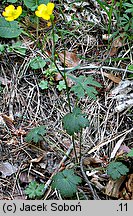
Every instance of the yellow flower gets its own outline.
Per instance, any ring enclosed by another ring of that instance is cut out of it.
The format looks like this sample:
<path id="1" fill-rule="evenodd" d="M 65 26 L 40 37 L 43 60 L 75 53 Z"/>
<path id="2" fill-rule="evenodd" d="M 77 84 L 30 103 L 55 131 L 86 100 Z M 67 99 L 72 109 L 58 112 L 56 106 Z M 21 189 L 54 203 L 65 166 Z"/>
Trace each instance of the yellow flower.
<path id="1" fill-rule="evenodd" d="M 37 9 L 37 11 L 35 11 L 36 16 L 43 18 L 45 20 L 50 20 L 50 15 L 52 15 L 54 7 L 54 3 L 48 3 L 47 5 L 43 4 L 39 5 Z"/>
<path id="2" fill-rule="evenodd" d="M 9 5 L 9 6 L 5 8 L 5 10 L 2 14 L 5 18 L 7 21 L 13 21 L 19 17 L 21 15 L 22 11 L 22 7 L 20 6 L 16 7 L 18 8 L 16 10 L 15 7 L 13 5 Z"/>

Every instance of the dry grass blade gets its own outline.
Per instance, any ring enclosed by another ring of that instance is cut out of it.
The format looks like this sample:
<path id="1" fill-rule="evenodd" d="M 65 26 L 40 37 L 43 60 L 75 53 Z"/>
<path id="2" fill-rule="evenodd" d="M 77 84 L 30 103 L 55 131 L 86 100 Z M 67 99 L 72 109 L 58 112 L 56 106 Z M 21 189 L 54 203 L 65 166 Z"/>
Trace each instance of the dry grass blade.
<path id="1" fill-rule="evenodd" d="M 124 140 L 125 139 L 127 134 L 125 134 L 125 135 L 121 137 L 115 145 L 115 146 L 111 154 L 110 159 L 113 159 L 115 156 L 118 150 L 122 144 Z"/>
<path id="2" fill-rule="evenodd" d="M 126 131 L 121 133 L 122 134 L 117 135 L 110 139 L 101 143 L 100 143 L 90 150 L 89 149 L 88 154 L 90 154 L 96 151 L 97 151 L 104 146 L 110 143 L 110 142 L 115 140 L 124 135 L 126 135 L 131 132 L 132 132 L 133 128 L 130 129 Z"/>

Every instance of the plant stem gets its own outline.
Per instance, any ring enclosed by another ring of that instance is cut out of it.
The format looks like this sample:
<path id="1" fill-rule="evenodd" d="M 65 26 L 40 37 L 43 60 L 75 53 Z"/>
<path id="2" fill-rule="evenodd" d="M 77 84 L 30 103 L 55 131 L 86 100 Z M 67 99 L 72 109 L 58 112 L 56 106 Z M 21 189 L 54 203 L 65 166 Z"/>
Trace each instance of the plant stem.
<path id="1" fill-rule="evenodd" d="M 38 31 L 39 33 L 39 18 L 37 16 L 36 19 L 37 24 L 36 31 L 36 35 L 38 41 L 39 34 Z"/>
<path id="2" fill-rule="evenodd" d="M 111 27 L 112 17 L 114 4 L 114 0 L 112 0 L 111 9 L 110 7 L 109 14 L 109 18 L 108 31 L 108 36 L 110 36 L 111 31 Z"/>
<path id="3" fill-rule="evenodd" d="M 70 113 L 71 111 L 71 106 L 70 97 L 68 84 L 67 83 L 67 79 L 65 71 L 63 77 L 63 78 L 65 82 L 66 88 L 67 99 L 69 108 Z"/>
<path id="4" fill-rule="evenodd" d="M 80 155 L 79 158 L 80 156 L 79 160 L 80 162 L 82 155 L 82 133 L 83 131 L 81 127 L 80 134 L 80 143 L 79 141 L 80 146 L 79 149 L 80 147 L 79 154 Z"/>
<path id="5" fill-rule="evenodd" d="M 54 28 L 54 24 L 53 20 L 51 20 L 52 26 L 52 32 L 53 42 L 52 55 L 54 63 L 59 73 L 60 73 L 64 80 L 66 86 L 66 90 L 68 105 L 70 113 L 71 113 L 71 105 L 70 96 L 69 89 L 67 81 L 67 78 L 65 70 L 65 55 L 66 57 L 65 52 L 65 48 L 64 51 L 64 70 L 62 73 L 58 67 L 57 63 L 56 65 L 55 50 L 55 35 Z M 78 159 L 76 151 L 75 143 L 75 139 L 73 134 L 72 136 L 72 140 L 73 148 L 75 156 L 75 162 L 78 163 Z"/>
<path id="6" fill-rule="evenodd" d="M 75 139 L 73 134 L 72 137 L 73 148 L 75 156 L 75 163 L 78 163 L 78 159 L 76 151 L 75 143 Z"/>
<path id="7" fill-rule="evenodd" d="M 120 0 L 120 4 L 118 12 L 119 12 L 119 19 L 121 15 L 122 4 L 122 0 Z"/>
<path id="8" fill-rule="evenodd" d="M 55 37 L 54 26 L 54 22 L 52 20 L 52 33 L 53 41 L 52 54 L 53 62 L 55 63 L 56 62 L 55 55 Z"/>
<path id="9" fill-rule="evenodd" d="M 68 102 L 69 110 L 71 113 L 71 104 L 70 99 L 69 88 L 67 82 L 67 78 L 65 70 L 65 52 L 64 55 L 64 72 L 61 72 L 56 63 L 55 52 L 55 35 L 54 28 L 54 24 L 53 20 L 51 20 L 52 26 L 52 32 L 53 42 L 53 46 L 52 51 L 53 61 L 59 73 L 60 73 L 64 80 L 66 87 L 67 100 Z"/>

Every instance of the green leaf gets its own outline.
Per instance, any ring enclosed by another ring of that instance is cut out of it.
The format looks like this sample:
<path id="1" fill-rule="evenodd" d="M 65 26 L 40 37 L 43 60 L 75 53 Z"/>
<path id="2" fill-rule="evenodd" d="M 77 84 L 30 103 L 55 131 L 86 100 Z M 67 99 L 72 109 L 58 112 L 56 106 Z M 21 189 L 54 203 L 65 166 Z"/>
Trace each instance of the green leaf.
<path id="1" fill-rule="evenodd" d="M 123 20 L 125 16 L 126 20 L 129 20 L 129 18 L 125 13 L 122 18 Z"/>
<path id="2" fill-rule="evenodd" d="M 37 6 L 37 1 L 35 0 L 24 0 L 24 5 L 25 3 L 26 7 L 30 8 L 31 10 L 35 10 L 36 9 L 38 5 Z"/>
<path id="3" fill-rule="evenodd" d="M 37 0 L 39 1 L 35 0 L 24 0 L 24 5 L 25 3 L 26 7 L 30 8 L 32 11 L 37 10 L 35 9 L 39 6 L 38 5 L 42 4 L 46 4 L 50 1 L 48 0 Z"/>
<path id="4" fill-rule="evenodd" d="M 76 86 L 75 84 L 71 89 L 71 91 L 72 91 L 76 94 L 79 99 L 85 97 L 86 92 L 88 96 L 93 99 L 96 99 L 96 96 L 98 93 L 94 87 L 93 86 L 101 88 L 99 87 L 102 87 L 101 84 L 94 80 L 95 79 L 91 76 L 85 77 L 86 76 L 81 76 L 77 77 L 71 76 L 69 75 L 72 80 L 76 82 Z"/>
<path id="5" fill-rule="evenodd" d="M 129 70 L 133 71 L 133 64 L 128 66 L 128 70 Z"/>
<path id="6" fill-rule="evenodd" d="M 15 3 L 19 0 L 7 0 L 8 3 Z"/>
<path id="7" fill-rule="evenodd" d="M 133 13 L 133 7 L 131 8 L 126 10 L 125 12 L 128 13 Z"/>
<path id="8" fill-rule="evenodd" d="M 39 56 L 34 58 L 30 61 L 30 64 L 31 68 L 36 70 L 37 69 L 43 68 L 46 64 L 46 61 Z"/>
<path id="9" fill-rule="evenodd" d="M 25 193 L 30 197 L 28 198 L 33 198 L 42 196 L 44 192 L 44 185 L 43 184 L 39 184 L 35 181 L 32 181 L 29 185 L 25 190 Z"/>
<path id="10" fill-rule="evenodd" d="M 0 44 L 0 54 L 4 52 L 5 50 L 5 44 Z"/>
<path id="11" fill-rule="evenodd" d="M 48 2 L 49 4 L 50 0 L 39 0 L 39 5 L 42 4 L 48 5 L 47 4 Z"/>
<path id="12" fill-rule="evenodd" d="M 57 88 L 59 91 L 63 91 L 61 90 L 66 89 L 65 81 L 63 80 L 64 81 L 59 81 L 59 85 L 58 83 Z"/>
<path id="13" fill-rule="evenodd" d="M 43 80 L 39 83 L 39 87 L 43 90 L 48 89 L 48 81 Z"/>
<path id="14" fill-rule="evenodd" d="M 21 55 L 25 55 L 26 53 L 26 47 L 23 46 L 22 42 L 19 41 L 15 43 L 11 46 L 9 46 L 7 50 L 9 51 L 7 52 L 13 52 L 13 51 Z"/>
<path id="15" fill-rule="evenodd" d="M 54 189 L 56 188 L 60 193 L 63 197 L 72 197 L 77 191 L 77 186 L 80 182 L 81 184 L 81 178 L 78 176 L 74 174 L 74 170 L 72 169 L 68 170 L 65 170 L 56 174 L 57 175 L 54 175 L 52 183 L 52 188 Z"/>
<path id="16" fill-rule="evenodd" d="M 129 170 L 126 165 L 125 165 L 121 162 L 112 162 L 108 165 L 107 170 L 107 174 L 111 176 L 111 178 L 115 180 L 119 178 L 124 175 L 126 175 L 129 171 Z"/>
<path id="17" fill-rule="evenodd" d="M 57 71 L 56 67 L 54 63 L 52 63 L 50 64 L 48 69 L 43 71 L 43 75 L 44 73 L 47 78 L 51 78 L 55 76 L 54 75 L 58 72 Z"/>
<path id="18" fill-rule="evenodd" d="M 133 157 L 133 147 L 127 155 L 129 157 Z"/>
<path id="19" fill-rule="evenodd" d="M 6 21 L 4 17 L 0 17 L 0 37 L 5 38 L 13 38 L 17 37 L 21 34 L 22 30 L 21 28 L 20 30 L 20 28 L 17 21 L 14 21 L 10 22 Z"/>
<path id="20" fill-rule="evenodd" d="M 133 7 L 133 5 L 129 3 L 124 3 L 124 6 L 129 7 Z"/>
<path id="21" fill-rule="evenodd" d="M 32 141 L 36 143 L 37 143 L 43 140 L 43 137 L 46 132 L 45 126 L 39 126 L 37 127 L 36 127 L 32 129 L 31 130 L 27 135 L 25 139 L 26 142 L 31 142 Z"/>
<path id="22" fill-rule="evenodd" d="M 74 133 L 78 132 L 83 128 L 87 127 L 89 125 L 88 118 L 87 120 L 84 116 L 84 114 L 82 114 L 80 108 L 76 107 L 77 108 L 74 108 L 72 113 L 70 113 L 66 114 L 63 118 L 63 124 L 64 128 L 67 132 L 69 135 L 73 135 Z"/>

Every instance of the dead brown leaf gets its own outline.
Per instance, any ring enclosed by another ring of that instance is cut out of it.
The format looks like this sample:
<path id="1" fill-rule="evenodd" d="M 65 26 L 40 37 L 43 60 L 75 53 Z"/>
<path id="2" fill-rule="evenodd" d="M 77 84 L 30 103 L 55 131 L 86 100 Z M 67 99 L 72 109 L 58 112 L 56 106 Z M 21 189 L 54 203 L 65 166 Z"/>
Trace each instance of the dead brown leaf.
<path id="1" fill-rule="evenodd" d="M 133 195 L 133 174 L 130 174 L 128 177 L 128 181 L 126 183 L 126 187 L 129 192 L 132 193 L 132 197 Z"/>
<path id="2" fill-rule="evenodd" d="M 122 176 L 118 179 L 117 180 L 113 180 L 111 179 L 108 183 L 106 187 L 105 194 L 111 197 L 119 198 L 120 188 L 126 177 L 127 176 Z"/>
<path id="3" fill-rule="evenodd" d="M 124 38 L 120 37 L 116 39 L 115 39 L 112 44 L 112 47 L 114 47 L 118 48 L 123 46 L 123 39 Z"/>
<path id="4" fill-rule="evenodd" d="M 16 131 L 16 130 L 14 126 L 13 121 L 11 117 L 3 114 L 1 114 L 1 116 L 3 119 L 5 123 L 11 131 L 14 131 L 12 132 Z"/>
<path id="5" fill-rule="evenodd" d="M 118 48 L 116 47 L 112 47 L 109 53 L 110 58 L 111 57 L 117 54 L 118 50 Z"/>
<path id="6" fill-rule="evenodd" d="M 72 52 L 65 51 L 65 65 L 68 67 L 77 67 L 75 66 L 79 65 L 80 61 L 80 59 L 78 58 L 76 53 Z M 59 57 L 61 62 L 64 64 L 64 52 L 62 52 L 58 54 Z"/>
<path id="7" fill-rule="evenodd" d="M 0 172 L 2 173 L 2 177 L 5 177 L 10 176 L 15 173 L 17 172 L 17 168 L 9 163 L 10 162 L 1 162 L 0 165 Z"/>
<path id="8" fill-rule="evenodd" d="M 95 157 L 96 158 L 91 157 L 87 157 L 83 159 L 83 164 L 87 166 L 87 165 L 91 165 L 89 166 L 97 164 L 104 162 L 100 159 Z"/>
<path id="9" fill-rule="evenodd" d="M 127 182 L 126 180 L 125 186 L 122 190 L 120 194 L 120 198 L 127 200 L 133 200 L 133 174 L 129 174 L 128 177 Z"/>
<path id="10" fill-rule="evenodd" d="M 118 84 L 121 80 L 121 78 L 120 77 L 116 77 L 115 75 L 104 72 L 104 76 L 113 81 L 113 82 Z"/>
<path id="11" fill-rule="evenodd" d="M 19 176 L 19 181 L 20 179 L 21 183 L 28 183 L 32 181 L 35 181 L 35 176 L 34 176 L 26 171 L 22 172 L 21 172 Z"/>
<path id="12" fill-rule="evenodd" d="M 117 54 L 119 48 L 123 46 L 123 39 L 124 38 L 120 37 L 118 38 L 113 41 L 111 49 L 109 55 L 111 57 Z"/>
<path id="13" fill-rule="evenodd" d="M 61 74 L 59 73 L 57 73 L 54 78 L 55 81 L 57 82 L 61 80 L 63 80 L 63 78 Z"/>

